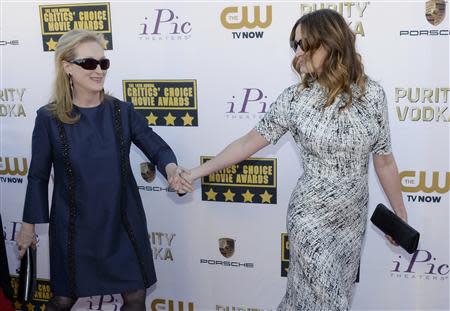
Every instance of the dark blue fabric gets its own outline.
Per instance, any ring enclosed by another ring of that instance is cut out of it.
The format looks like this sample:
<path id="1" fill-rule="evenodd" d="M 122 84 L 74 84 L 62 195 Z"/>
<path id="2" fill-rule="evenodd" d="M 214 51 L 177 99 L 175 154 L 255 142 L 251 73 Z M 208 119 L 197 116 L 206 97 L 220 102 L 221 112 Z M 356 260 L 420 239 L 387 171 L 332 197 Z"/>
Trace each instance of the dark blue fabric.
<path id="1" fill-rule="evenodd" d="M 69 155 L 75 175 L 76 183 L 76 201 L 77 207 L 75 241 L 75 258 L 77 295 L 81 297 L 94 295 L 120 293 L 145 287 L 138 263 L 138 259 L 122 222 L 120 212 L 121 177 L 120 172 L 119 145 L 116 139 L 114 125 L 114 98 L 106 97 L 102 104 L 93 108 L 84 108 L 74 107 L 74 112 L 81 115 L 80 121 L 72 125 L 64 124 L 70 150 Z M 32 158 L 28 175 L 28 183 L 23 216 L 23 221 L 30 223 L 49 223 L 51 285 L 54 295 L 69 296 L 67 246 L 69 217 L 67 177 L 62 159 L 62 148 L 56 120 L 45 106 L 38 110 L 32 140 Z M 149 127 L 145 118 L 138 114 L 131 104 L 119 101 L 126 151 L 129 153 L 132 142 L 143 151 L 150 161 L 156 164 L 160 172 L 165 176 L 165 166 L 169 163 L 177 163 L 176 158 L 170 147 Z M 138 242 L 139 250 L 144 260 L 146 274 L 151 284 L 156 282 L 153 258 L 148 236 L 146 219 L 137 186 L 129 162 L 125 164 L 129 171 L 127 183 L 127 215 Z M 49 218 L 48 205 L 48 186 L 50 171 L 53 164 L 54 170 L 54 186 L 51 213 Z"/>

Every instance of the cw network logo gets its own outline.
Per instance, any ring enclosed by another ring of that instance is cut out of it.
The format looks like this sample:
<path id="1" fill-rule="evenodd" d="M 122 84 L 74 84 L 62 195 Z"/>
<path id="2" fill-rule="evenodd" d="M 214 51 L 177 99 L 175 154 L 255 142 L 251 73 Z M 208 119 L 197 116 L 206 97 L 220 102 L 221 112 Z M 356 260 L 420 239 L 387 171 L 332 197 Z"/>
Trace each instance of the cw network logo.
<path id="1" fill-rule="evenodd" d="M 220 19 L 223 26 L 227 29 L 233 30 L 248 29 L 253 29 L 257 28 L 261 29 L 265 29 L 271 25 L 272 21 L 272 6 L 270 5 L 265 6 L 265 15 L 262 19 L 261 6 L 254 6 L 252 11 L 248 6 L 236 7 L 235 6 L 226 8 L 221 12 Z M 262 39 L 265 31 L 232 31 L 232 35 L 233 39 Z"/>
<path id="2" fill-rule="evenodd" d="M 450 189 L 450 172 L 441 172 L 435 171 L 431 172 L 423 171 L 403 171 L 399 174 L 402 186 L 401 187 L 403 192 L 410 193 L 418 193 L 420 192 L 428 194 L 434 193 L 439 195 L 414 195 L 410 194 L 406 195 L 408 202 L 416 202 L 437 203 L 441 202 L 441 197 L 440 195 L 448 193 Z"/>
<path id="3" fill-rule="evenodd" d="M 19 177 L 14 176 L 25 176 L 28 171 L 28 163 L 26 158 L 6 157 L 0 157 L 0 182 L 9 183 L 23 183 L 23 178 Z"/>

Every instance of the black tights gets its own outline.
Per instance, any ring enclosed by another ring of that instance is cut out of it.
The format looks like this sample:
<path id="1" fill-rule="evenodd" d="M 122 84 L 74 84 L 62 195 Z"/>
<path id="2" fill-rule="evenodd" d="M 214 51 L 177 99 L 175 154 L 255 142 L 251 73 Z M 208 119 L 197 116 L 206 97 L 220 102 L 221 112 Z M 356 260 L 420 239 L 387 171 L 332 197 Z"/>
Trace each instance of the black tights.
<path id="1" fill-rule="evenodd" d="M 146 291 L 145 289 L 141 289 L 135 291 L 126 293 L 122 293 L 123 304 L 120 310 L 121 311 L 145 311 L 146 307 L 145 308 Z"/>
<path id="2" fill-rule="evenodd" d="M 131 292 L 121 294 L 123 300 L 123 304 L 120 310 L 123 311 L 145 311 L 146 307 L 145 308 L 146 290 L 142 289 Z M 73 299 L 68 297 L 60 296 L 55 296 L 46 304 L 46 311 L 70 311 L 77 299 Z"/>

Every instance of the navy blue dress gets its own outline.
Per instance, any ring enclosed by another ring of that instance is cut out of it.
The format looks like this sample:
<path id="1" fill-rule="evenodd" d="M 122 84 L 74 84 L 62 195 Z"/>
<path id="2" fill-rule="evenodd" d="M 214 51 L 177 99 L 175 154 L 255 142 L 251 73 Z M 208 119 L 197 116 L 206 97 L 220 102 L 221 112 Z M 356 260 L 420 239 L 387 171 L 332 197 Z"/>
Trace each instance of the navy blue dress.
<path id="1" fill-rule="evenodd" d="M 143 206 L 128 158 L 131 143 L 136 144 L 165 177 L 165 166 L 170 163 L 176 163 L 176 157 L 171 149 L 148 125 L 146 120 L 134 110 L 133 105 L 108 96 L 99 106 L 92 108 L 82 108 L 74 106 L 74 112 L 81 115 L 79 122 L 72 125 L 60 123 L 46 107 L 38 109 L 32 140 L 32 157 L 28 177 L 28 183 L 23 216 L 23 221 L 29 223 L 49 223 L 50 263 L 51 284 L 54 295 L 73 297 L 120 293 L 149 287 L 156 282 L 156 277 Z M 52 164 L 54 168 L 54 188 L 50 216 L 48 208 L 48 183 Z M 121 144 L 116 132 L 115 118 L 120 118 L 123 138 Z M 71 210 L 71 190 L 73 194 L 76 209 Z M 121 161 L 120 155 L 121 145 L 127 160 Z M 68 153 L 64 155 L 64 141 L 61 136 L 65 136 Z M 73 181 L 68 173 L 67 161 L 73 173 Z M 121 175 L 121 168 L 127 171 L 127 175 Z"/>

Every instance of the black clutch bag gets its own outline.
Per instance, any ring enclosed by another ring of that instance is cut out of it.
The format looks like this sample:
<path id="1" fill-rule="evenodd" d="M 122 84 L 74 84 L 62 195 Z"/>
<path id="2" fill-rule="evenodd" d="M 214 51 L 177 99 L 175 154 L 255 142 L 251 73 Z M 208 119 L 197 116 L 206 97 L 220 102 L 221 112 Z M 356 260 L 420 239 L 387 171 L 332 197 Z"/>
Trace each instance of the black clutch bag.
<path id="1" fill-rule="evenodd" d="M 417 250 L 418 242 L 419 244 L 420 233 L 410 226 L 394 213 L 390 210 L 384 205 L 380 203 L 376 208 L 370 219 L 373 224 L 377 227 L 384 233 L 390 236 L 403 248 L 409 253 L 411 254 Z"/>
<path id="2" fill-rule="evenodd" d="M 33 299 L 36 287 L 36 250 L 31 247 L 28 247 L 24 255 L 21 260 L 19 274 L 19 279 L 18 300 L 22 302 L 27 302 Z"/>

